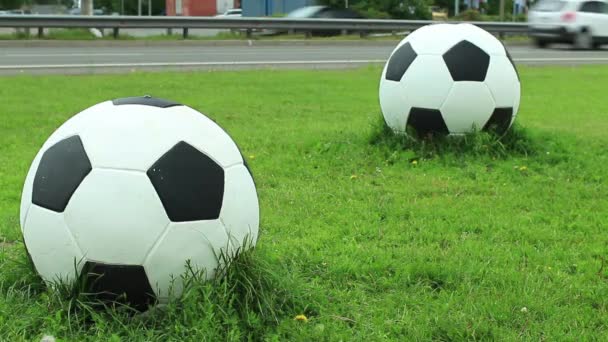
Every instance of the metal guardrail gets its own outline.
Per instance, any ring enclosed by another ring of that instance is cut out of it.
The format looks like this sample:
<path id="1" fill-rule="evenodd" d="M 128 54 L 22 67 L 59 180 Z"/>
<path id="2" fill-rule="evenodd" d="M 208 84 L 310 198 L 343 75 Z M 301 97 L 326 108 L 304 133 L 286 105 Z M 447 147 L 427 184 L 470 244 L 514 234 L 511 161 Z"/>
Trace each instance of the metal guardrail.
<path id="1" fill-rule="evenodd" d="M 113 33 L 116 38 L 120 29 L 131 28 L 149 29 L 153 28 L 170 29 L 182 29 L 185 38 L 188 34 L 188 29 L 224 29 L 243 30 L 249 34 L 256 30 L 271 30 L 302 31 L 309 32 L 313 30 L 337 30 L 367 34 L 371 32 L 386 31 L 409 31 L 434 23 L 444 23 L 444 21 L 402 20 L 348 19 L 302 19 L 280 18 L 254 18 L 184 17 L 108 16 L 61 16 L 39 15 L 11 15 L 7 16 L 0 16 L 0 27 L 19 28 L 38 28 L 38 34 L 42 35 L 44 28 L 86 28 L 113 29 Z M 528 27 L 526 23 L 505 22 L 468 22 L 493 33 L 503 34 L 510 33 L 528 33 Z"/>

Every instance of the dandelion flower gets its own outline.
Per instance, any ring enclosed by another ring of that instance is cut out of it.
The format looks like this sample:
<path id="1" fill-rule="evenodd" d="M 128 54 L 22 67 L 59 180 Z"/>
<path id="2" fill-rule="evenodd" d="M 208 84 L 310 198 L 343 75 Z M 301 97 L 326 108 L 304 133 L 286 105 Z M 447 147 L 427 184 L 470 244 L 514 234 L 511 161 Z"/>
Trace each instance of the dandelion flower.
<path id="1" fill-rule="evenodd" d="M 528 311 L 527 307 L 522 307 L 520 311 L 523 313 L 527 313 Z"/>
<path id="2" fill-rule="evenodd" d="M 294 319 L 298 321 L 308 322 L 308 318 L 303 314 L 298 314 L 300 315 L 296 315 Z"/>
<path id="3" fill-rule="evenodd" d="M 358 176 L 356 175 L 351 175 L 350 178 L 352 180 L 358 178 Z"/>

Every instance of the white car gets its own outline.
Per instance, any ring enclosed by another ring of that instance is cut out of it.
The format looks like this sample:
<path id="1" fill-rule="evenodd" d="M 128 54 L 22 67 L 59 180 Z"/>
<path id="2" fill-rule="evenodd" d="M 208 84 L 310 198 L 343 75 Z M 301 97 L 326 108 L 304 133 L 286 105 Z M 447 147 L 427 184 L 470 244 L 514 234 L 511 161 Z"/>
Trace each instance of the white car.
<path id="1" fill-rule="evenodd" d="M 532 7 L 528 16 L 528 23 L 531 36 L 538 47 L 544 47 L 551 43 L 563 43 L 572 44 L 577 48 L 583 49 L 598 48 L 603 44 L 608 44 L 608 0 L 539 0 L 541 1 Z"/>
<path id="2" fill-rule="evenodd" d="M 225 12 L 223 14 L 219 14 L 215 16 L 217 17 L 242 17 L 242 9 L 238 8 L 239 9 L 230 9 Z"/>

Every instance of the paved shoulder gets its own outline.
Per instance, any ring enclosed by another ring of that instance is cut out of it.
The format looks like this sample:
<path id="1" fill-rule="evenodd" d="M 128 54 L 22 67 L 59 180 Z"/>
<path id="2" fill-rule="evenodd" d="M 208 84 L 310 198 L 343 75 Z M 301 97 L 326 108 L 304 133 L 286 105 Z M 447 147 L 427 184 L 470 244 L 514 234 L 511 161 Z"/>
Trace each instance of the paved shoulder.
<path id="1" fill-rule="evenodd" d="M 37 42 L 5 44 L 0 53 L 0 73 L 30 72 L 35 73 L 63 73 L 112 72 L 127 69 L 163 70 L 188 69 L 229 69 L 271 67 L 342 68 L 370 64 L 383 64 L 397 43 L 396 41 L 329 41 L 223 41 L 209 42 L 183 41 L 154 43 L 124 42 L 94 42 L 88 45 L 84 42 L 56 43 Z M 516 63 L 523 64 L 561 64 L 608 63 L 608 54 L 604 51 L 575 51 L 568 48 L 547 49 L 541 50 L 526 46 L 510 46 L 509 49 Z"/>

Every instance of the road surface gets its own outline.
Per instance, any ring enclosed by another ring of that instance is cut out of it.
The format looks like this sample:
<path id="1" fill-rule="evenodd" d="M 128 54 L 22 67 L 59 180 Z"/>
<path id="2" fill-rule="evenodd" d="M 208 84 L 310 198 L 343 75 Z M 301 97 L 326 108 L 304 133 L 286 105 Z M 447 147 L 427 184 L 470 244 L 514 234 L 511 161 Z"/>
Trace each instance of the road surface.
<path id="1" fill-rule="evenodd" d="M 76 46 L 56 46 L 50 43 L 45 46 L 0 46 L 0 74 L 31 73 L 90 73 L 123 72 L 127 70 L 156 70 L 231 69 L 265 67 L 276 67 L 339 68 L 370 64 L 379 64 L 384 63 L 397 42 L 374 42 L 370 43 L 344 42 L 337 43 L 327 42 L 318 43 L 288 42 L 250 42 L 215 43 L 190 41 L 186 45 L 176 41 L 172 45 L 152 44 L 146 47 L 142 44 L 119 44 L 107 43 L 111 46 L 104 46 L 100 44 Z M 558 64 L 564 65 L 597 63 L 608 64 L 608 50 L 588 51 L 576 51 L 566 47 L 540 50 L 529 46 L 510 46 L 508 50 L 517 64 L 539 65 Z"/>

